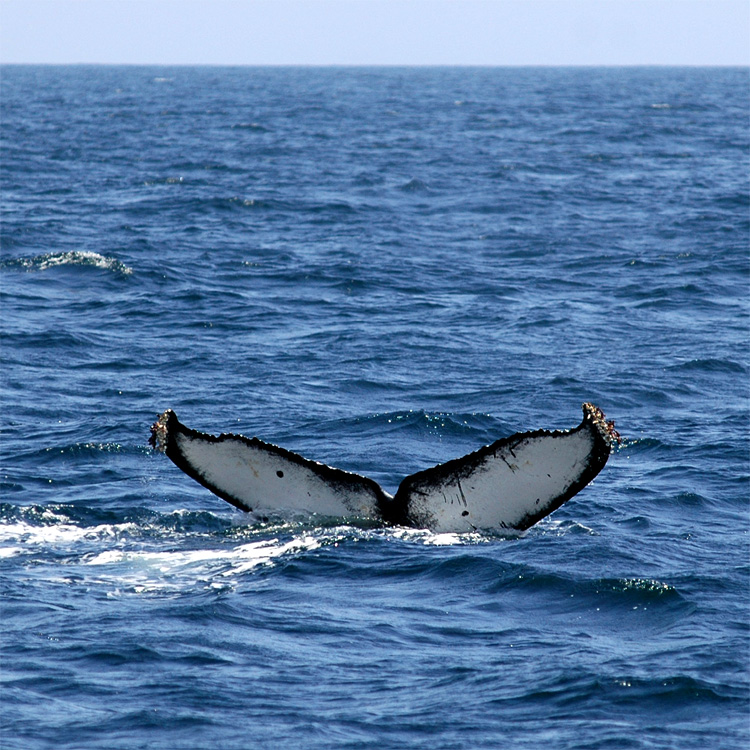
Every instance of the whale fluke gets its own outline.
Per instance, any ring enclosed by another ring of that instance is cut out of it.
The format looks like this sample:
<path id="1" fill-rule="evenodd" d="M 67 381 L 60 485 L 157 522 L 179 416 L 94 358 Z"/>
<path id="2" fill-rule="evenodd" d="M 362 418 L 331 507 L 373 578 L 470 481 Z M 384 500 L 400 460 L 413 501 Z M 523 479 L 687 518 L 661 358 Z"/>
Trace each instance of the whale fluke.
<path id="1" fill-rule="evenodd" d="M 607 462 L 613 443 L 620 440 L 612 422 L 607 422 L 602 411 L 590 403 L 584 403 L 582 424 L 568 431 L 539 430 L 510 435 L 469 454 L 405 477 L 393 497 L 370 478 L 322 464 L 259 439 L 233 434 L 209 435 L 184 426 L 170 408 L 159 416 L 151 428 L 150 444 L 167 455 L 181 470 L 220 497 L 243 511 L 296 510 L 336 517 L 370 519 L 389 524 L 426 528 L 439 532 L 463 532 L 477 529 L 523 531 L 559 507 L 591 482 Z"/>

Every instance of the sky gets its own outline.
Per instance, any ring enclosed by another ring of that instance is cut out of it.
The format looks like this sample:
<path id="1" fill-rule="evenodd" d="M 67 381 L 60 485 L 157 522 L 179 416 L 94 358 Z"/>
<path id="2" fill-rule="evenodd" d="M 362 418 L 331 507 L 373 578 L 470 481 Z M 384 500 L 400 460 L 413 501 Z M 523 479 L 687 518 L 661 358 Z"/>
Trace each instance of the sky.
<path id="1" fill-rule="evenodd" d="M 41 63 L 294 65 L 750 65 L 750 0 L 0 0 L 0 63 Z"/>

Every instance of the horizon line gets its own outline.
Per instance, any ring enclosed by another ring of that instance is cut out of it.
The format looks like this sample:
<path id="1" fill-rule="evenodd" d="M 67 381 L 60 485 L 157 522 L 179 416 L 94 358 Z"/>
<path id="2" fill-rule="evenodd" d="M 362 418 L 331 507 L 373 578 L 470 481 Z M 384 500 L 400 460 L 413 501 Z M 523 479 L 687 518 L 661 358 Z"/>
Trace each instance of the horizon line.
<path id="1" fill-rule="evenodd" d="M 192 63 L 174 62 L 32 62 L 4 61 L 0 60 L 0 66 L 71 67 L 161 67 L 188 68 L 194 67 L 273 68 L 744 68 L 750 70 L 750 63 L 588 63 L 303 63 L 260 63 L 200 62 Z"/>

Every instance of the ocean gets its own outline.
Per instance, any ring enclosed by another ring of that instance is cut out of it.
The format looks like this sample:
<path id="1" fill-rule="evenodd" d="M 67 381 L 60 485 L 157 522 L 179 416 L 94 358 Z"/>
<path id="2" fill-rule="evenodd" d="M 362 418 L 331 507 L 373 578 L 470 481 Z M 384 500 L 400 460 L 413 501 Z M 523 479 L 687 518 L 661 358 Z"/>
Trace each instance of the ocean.
<path id="1" fill-rule="evenodd" d="M 750 741 L 750 376 L 750 72 L 743 68 L 286 68 L 5 66 L 0 70 L 2 219 L 0 263 L 2 436 L 0 447 L 0 744 L 4 750 L 329 749 L 745 749 Z M 625 438 L 594 483 L 524 534 L 449 534 L 312 516 L 252 518 L 212 495 L 148 445 L 149 425 L 167 407 L 196 430 L 254 435 L 325 463 L 370 476 L 392 493 L 403 477 L 518 431 L 576 426 L 584 400 L 600 406 Z"/>

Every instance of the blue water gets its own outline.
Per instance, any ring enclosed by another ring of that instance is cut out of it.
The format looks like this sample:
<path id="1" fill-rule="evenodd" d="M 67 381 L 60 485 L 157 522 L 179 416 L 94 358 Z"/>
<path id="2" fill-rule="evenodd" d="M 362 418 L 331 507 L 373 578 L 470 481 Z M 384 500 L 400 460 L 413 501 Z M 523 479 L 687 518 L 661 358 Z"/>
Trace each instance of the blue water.
<path id="1" fill-rule="evenodd" d="M 750 743 L 749 615 L 750 79 L 747 69 L 335 69 L 3 67 L 0 82 L 2 121 L 2 406 L 0 552 L 2 746 L 5 750 L 241 748 L 738 748 Z M 614 418 L 625 441 L 593 484 L 523 536 L 449 535 L 312 518 L 254 522 L 199 486 L 147 445 L 150 423 L 168 406 L 195 429 L 254 434 L 324 462 L 371 476 L 392 492 L 403 476 L 518 430 L 573 427 L 588 399 Z"/>

